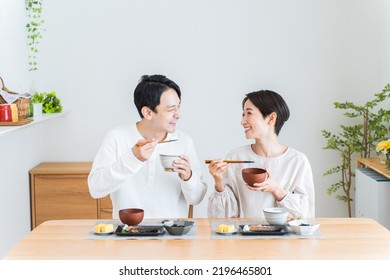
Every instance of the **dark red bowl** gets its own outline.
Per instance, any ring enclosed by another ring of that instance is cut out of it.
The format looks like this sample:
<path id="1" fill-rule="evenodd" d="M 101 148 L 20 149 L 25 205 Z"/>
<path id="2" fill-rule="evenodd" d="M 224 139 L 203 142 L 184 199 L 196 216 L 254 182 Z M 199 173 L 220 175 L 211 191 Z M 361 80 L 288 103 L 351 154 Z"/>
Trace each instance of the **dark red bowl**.
<path id="1" fill-rule="evenodd" d="M 264 182 L 267 176 L 267 173 L 265 169 L 259 168 L 246 168 L 242 170 L 242 175 L 243 179 L 246 183 L 252 187 L 256 187 L 252 184 L 256 183 L 260 183 Z"/>
<path id="2" fill-rule="evenodd" d="M 144 211 L 143 209 L 135 208 L 129 208 L 125 209 L 121 209 L 119 212 L 119 217 L 122 223 L 130 226 L 134 226 L 139 224 L 140 223 L 141 223 L 144 217 Z"/>

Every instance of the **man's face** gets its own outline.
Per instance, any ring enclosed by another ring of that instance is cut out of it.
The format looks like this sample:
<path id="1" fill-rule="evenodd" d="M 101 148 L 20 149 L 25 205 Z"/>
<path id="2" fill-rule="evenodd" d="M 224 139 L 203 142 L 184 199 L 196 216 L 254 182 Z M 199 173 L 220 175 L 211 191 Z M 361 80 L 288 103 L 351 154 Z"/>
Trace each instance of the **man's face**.
<path id="1" fill-rule="evenodd" d="M 177 93 L 174 89 L 169 88 L 161 94 L 160 103 L 156 108 L 156 113 L 153 113 L 153 119 L 155 124 L 157 128 L 165 132 L 174 132 L 176 128 L 176 124 L 180 116 L 180 109 L 181 101 Z"/>

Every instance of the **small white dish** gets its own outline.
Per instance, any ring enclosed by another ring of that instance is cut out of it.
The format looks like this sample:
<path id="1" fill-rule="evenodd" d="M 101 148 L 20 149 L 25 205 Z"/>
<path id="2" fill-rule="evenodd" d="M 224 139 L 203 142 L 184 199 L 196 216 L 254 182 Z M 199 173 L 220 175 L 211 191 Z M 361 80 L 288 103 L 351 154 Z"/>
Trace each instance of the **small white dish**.
<path id="1" fill-rule="evenodd" d="M 293 221 L 289 221 L 288 224 L 291 228 L 295 234 L 302 235 L 312 235 L 320 226 L 320 224 L 314 221 L 302 220 L 291 220 Z"/>
<path id="2" fill-rule="evenodd" d="M 236 228 L 234 231 L 228 232 L 222 232 L 216 231 L 217 234 L 224 235 L 232 235 L 238 232 L 238 231 Z"/>

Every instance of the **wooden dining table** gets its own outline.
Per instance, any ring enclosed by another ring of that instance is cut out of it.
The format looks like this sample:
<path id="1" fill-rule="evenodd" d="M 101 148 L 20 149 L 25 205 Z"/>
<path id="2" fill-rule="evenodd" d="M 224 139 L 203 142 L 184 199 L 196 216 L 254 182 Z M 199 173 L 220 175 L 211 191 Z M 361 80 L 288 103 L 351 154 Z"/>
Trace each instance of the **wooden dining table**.
<path id="1" fill-rule="evenodd" d="M 212 230 L 211 224 L 219 221 L 218 219 L 194 218 L 197 230 L 195 238 L 189 239 L 133 239 L 117 240 L 109 239 L 91 240 L 86 237 L 98 220 L 53 220 L 44 222 L 29 233 L 5 255 L 4 260 L 92 260 L 99 259 L 122 260 L 126 259 L 149 260 L 251 260 L 257 259 L 270 260 L 360 260 L 368 259 L 373 260 L 390 260 L 390 231 L 374 220 L 366 218 L 316 218 L 315 221 L 320 223 L 321 238 L 305 238 L 229 239 L 219 239 L 211 238 Z M 246 219 L 231 219 L 232 221 L 245 223 Z M 112 219 L 113 224 L 118 222 Z"/>

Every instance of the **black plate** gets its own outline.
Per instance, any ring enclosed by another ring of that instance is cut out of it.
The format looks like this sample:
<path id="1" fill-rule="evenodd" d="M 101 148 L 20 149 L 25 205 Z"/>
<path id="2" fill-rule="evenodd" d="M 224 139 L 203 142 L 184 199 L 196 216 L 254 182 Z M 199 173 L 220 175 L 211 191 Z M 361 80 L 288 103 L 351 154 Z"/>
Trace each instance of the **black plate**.
<path id="1" fill-rule="evenodd" d="M 156 236 L 160 235 L 164 233 L 164 229 L 163 226 L 134 226 L 134 229 L 131 230 L 127 232 L 122 232 L 123 226 L 119 225 L 121 226 L 118 226 L 115 232 L 116 235 L 121 236 Z"/>
<path id="2" fill-rule="evenodd" d="M 243 227 L 246 225 L 239 225 L 239 232 L 244 235 L 283 235 L 288 233 L 288 231 L 287 226 L 283 225 L 277 226 L 263 225 L 265 226 L 272 227 L 272 230 L 256 231 L 243 231 Z"/>

